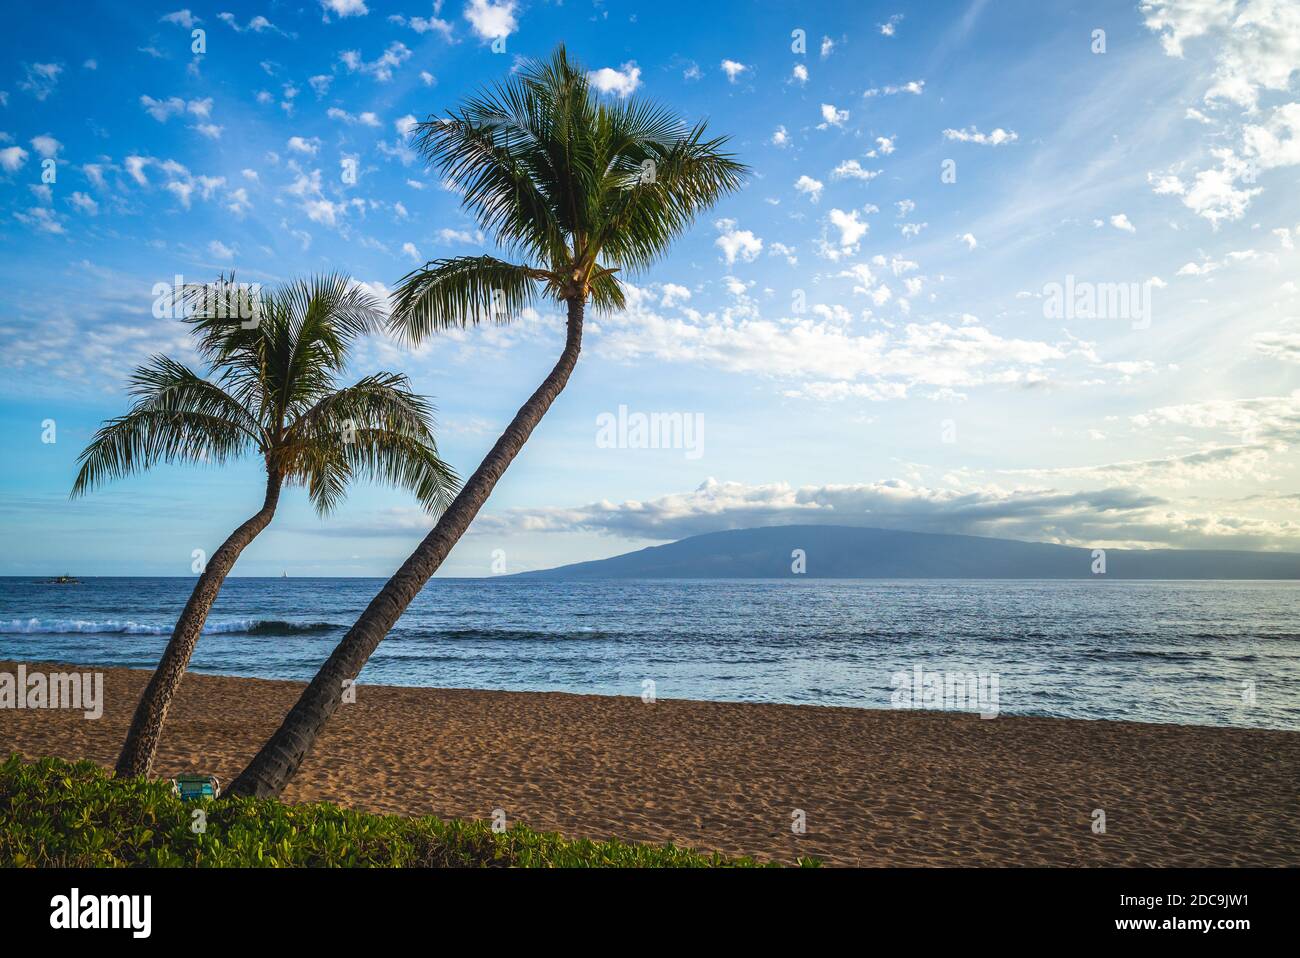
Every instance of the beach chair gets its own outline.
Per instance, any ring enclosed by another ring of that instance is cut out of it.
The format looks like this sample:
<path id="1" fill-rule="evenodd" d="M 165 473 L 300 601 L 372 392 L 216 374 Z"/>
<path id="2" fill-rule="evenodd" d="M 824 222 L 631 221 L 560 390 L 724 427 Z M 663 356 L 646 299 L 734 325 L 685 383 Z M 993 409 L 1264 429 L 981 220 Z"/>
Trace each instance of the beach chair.
<path id="1" fill-rule="evenodd" d="M 172 780 L 173 793 L 185 801 L 218 797 L 220 792 L 220 785 L 216 776 L 206 775 L 181 775 Z"/>

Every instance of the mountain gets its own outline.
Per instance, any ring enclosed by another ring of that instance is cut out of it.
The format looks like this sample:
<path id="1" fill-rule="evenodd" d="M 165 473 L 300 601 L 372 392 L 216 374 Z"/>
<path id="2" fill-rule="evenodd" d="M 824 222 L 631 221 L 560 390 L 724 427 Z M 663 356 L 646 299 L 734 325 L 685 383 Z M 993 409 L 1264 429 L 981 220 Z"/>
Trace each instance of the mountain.
<path id="1" fill-rule="evenodd" d="M 804 525 L 756 528 L 704 534 L 610 558 L 524 573 L 515 577 L 551 579 L 606 578 L 793 578 L 794 550 L 803 550 L 808 578 L 1101 578 L 1093 572 L 1094 557 L 1092 549 L 1004 539 L 839 526 Z M 1104 576 L 1127 579 L 1300 579 L 1300 554 L 1210 550 L 1106 550 Z"/>

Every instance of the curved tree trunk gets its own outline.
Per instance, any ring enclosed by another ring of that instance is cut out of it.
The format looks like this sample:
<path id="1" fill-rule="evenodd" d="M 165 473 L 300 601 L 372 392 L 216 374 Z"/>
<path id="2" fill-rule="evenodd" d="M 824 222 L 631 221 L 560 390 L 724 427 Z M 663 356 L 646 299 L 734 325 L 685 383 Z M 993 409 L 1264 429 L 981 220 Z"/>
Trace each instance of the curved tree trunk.
<path id="1" fill-rule="evenodd" d="M 142 695 L 117 762 L 115 773 L 117 777 L 144 777 L 150 773 L 170 703 L 180 685 L 209 613 L 229 572 L 242 552 L 270 522 L 277 506 L 282 480 L 278 474 L 269 473 L 264 503 L 261 509 L 237 528 L 209 559 L 176 625 L 160 661 Z"/>
<path id="2" fill-rule="evenodd" d="M 293 775 L 341 701 L 345 682 L 355 679 L 371 655 L 467 529 L 506 470 L 566 384 L 580 353 L 584 302 L 577 298 L 569 300 L 566 343 L 561 357 L 547 378 L 515 415 L 513 420 L 430 532 L 359 617 L 297 701 L 278 730 L 227 790 L 227 794 L 262 797 L 278 795 Z"/>

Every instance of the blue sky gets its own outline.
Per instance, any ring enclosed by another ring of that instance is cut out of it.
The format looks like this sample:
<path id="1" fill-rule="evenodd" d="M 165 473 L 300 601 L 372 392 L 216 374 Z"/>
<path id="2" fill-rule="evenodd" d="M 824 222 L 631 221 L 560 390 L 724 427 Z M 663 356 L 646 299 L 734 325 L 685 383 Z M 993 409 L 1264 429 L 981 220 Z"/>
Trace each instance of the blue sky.
<path id="1" fill-rule="evenodd" d="M 265 283 L 336 269 L 383 293 L 419 261 L 493 248 L 406 142 L 406 127 L 565 41 L 607 97 L 649 96 L 725 135 L 754 173 L 646 274 L 630 277 L 628 310 L 592 319 L 576 376 L 442 571 L 457 576 L 523 570 L 612 554 L 698 532 L 785 522 L 835 522 L 1096 545 L 1299 550 L 1300 316 L 1296 247 L 1300 240 L 1300 5 L 1282 0 L 1059 3 L 1026 2 L 735 4 L 543 2 L 308 0 L 208 5 L 14 3 L 7 10 L 0 92 L 0 509 L 0 574 L 188 574 L 193 548 L 211 549 L 261 502 L 258 466 L 163 468 L 69 502 L 76 456 L 100 421 L 125 409 L 124 376 L 155 351 L 194 363 L 181 323 L 153 317 L 154 285 L 229 271 Z M 506 326 L 441 337 L 413 350 L 380 338 L 362 344 L 353 371 L 402 370 L 438 404 L 442 453 L 467 475 L 559 353 L 563 322 L 548 308 Z M 318 520 L 300 489 L 287 493 L 274 523 L 241 558 L 235 574 L 388 575 L 430 525 L 403 493 L 360 485 L 333 518 Z M 602 441 L 599 421 L 626 413 L 680 413 L 703 426 L 690 449 Z"/>

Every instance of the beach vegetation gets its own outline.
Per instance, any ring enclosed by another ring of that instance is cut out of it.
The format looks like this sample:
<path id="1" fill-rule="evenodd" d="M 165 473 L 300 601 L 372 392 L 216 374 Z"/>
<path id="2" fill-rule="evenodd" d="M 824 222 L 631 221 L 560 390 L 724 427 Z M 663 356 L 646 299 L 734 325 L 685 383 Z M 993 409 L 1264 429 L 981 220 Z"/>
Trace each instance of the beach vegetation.
<path id="1" fill-rule="evenodd" d="M 489 820 L 472 821 L 371 814 L 326 803 L 285 804 L 277 800 L 230 797 L 181 801 L 166 782 L 112 777 L 97 764 L 48 758 L 32 762 L 15 753 L 0 765 L 0 867 L 460 867 L 643 868 L 755 867 L 756 860 L 701 853 L 676 846 L 568 838 L 515 823 L 498 832 Z M 806 858 L 797 864 L 811 866 L 818 863 Z"/>

